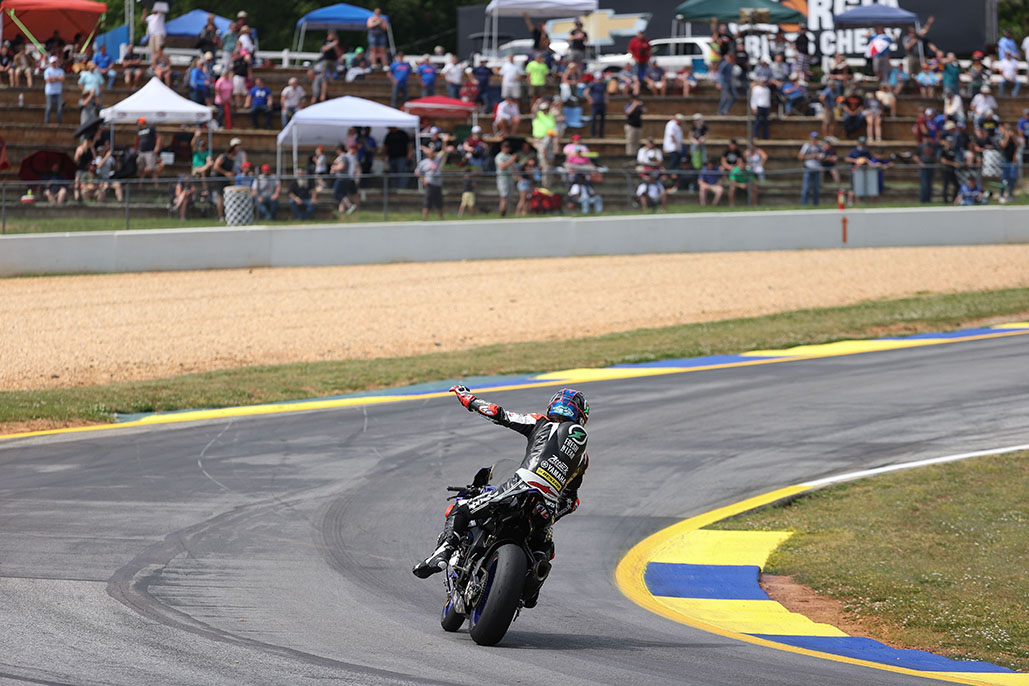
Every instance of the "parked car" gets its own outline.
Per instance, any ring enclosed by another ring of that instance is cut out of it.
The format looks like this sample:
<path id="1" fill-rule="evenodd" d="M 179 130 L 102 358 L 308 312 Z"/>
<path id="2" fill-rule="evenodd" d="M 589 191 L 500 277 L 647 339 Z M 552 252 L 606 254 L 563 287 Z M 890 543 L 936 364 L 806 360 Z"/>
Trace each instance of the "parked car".
<path id="1" fill-rule="evenodd" d="M 498 67 L 507 60 L 509 54 L 514 54 L 516 63 L 523 65 L 527 62 L 529 56 L 532 52 L 533 40 L 528 38 L 509 41 L 498 46 L 498 56 L 490 56 L 486 58 L 486 65 L 492 68 Z M 551 51 L 560 57 L 566 55 L 569 47 L 566 40 L 552 40 L 550 44 Z M 473 57 L 472 64 L 479 56 L 479 52 Z"/>
<path id="2" fill-rule="evenodd" d="M 710 49 L 710 37 L 687 37 L 666 38 L 651 40 L 652 52 L 652 60 L 668 72 L 674 73 L 680 71 L 687 64 L 691 65 L 695 72 L 704 72 L 707 59 Z M 625 64 L 633 61 L 629 52 L 600 55 L 595 62 L 599 69 L 605 71 L 622 68 Z"/>

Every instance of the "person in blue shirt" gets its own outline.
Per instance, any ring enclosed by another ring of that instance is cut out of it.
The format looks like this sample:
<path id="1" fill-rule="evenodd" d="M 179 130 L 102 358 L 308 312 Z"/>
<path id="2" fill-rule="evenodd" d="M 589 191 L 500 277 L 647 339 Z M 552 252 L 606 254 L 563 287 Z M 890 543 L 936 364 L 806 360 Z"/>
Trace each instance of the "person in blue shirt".
<path id="1" fill-rule="evenodd" d="M 404 53 L 398 51 L 396 56 L 388 71 L 392 86 L 391 106 L 397 108 L 403 105 L 406 101 L 408 97 L 408 81 L 413 70 L 412 66 L 406 61 Z"/>
<path id="2" fill-rule="evenodd" d="M 196 103 L 202 105 L 206 105 L 208 100 L 211 88 L 211 80 L 209 74 L 203 69 L 199 60 L 194 60 L 188 76 L 189 94 L 190 99 Z"/>
<path id="3" fill-rule="evenodd" d="M 1006 55 L 1010 55 L 1012 60 L 1018 60 L 1020 54 L 1017 45 L 1012 36 L 1011 29 L 1004 29 L 1003 36 L 997 43 L 998 56 L 999 60 L 1004 60 Z"/>
<path id="4" fill-rule="evenodd" d="M 112 68 L 113 60 L 107 53 L 105 45 L 101 44 L 93 60 L 98 72 L 107 79 L 107 88 L 112 88 L 116 79 L 117 71 Z"/>
<path id="5" fill-rule="evenodd" d="M 985 203 L 982 186 L 979 183 L 977 178 L 973 175 L 970 175 L 961 186 L 959 191 L 954 201 L 954 205 L 973 205 Z"/>
<path id="6" fill-rule="evenodd" d="M 417 73 L 419 77 L 421 85 L 421 93 L 422 97 L 426 97 L 435 95 L 435 83 L 437 76 L 437 72 L 435 68 L 431 63 L 428 55 L 425 55 L 417 68 Z"/>
<path id="7" fill-rule="evenodd" d="M 1025 139 L 1029 140 L 1029 108 L 1023 109 L 1023 116 L 1017 121 L 1016 127 L 1018 131 Z"/>
<path id="8" fill-rule="evenodd" d="M 270 105 L 271 91 L 265 85 L 262 78 L 259 77 L 255 79 L 254 86 L 250 88 L 244 106 L 250 109 L 250 114 L 252 122 L 254 128 L 261 128 L 258 121 L 263 113 L 265 120 L 265 128 L 270 130 L 271 126 L 272 109 Z"/>
<path id="9" fill-rule="evenodd" d="M 482 106 L 482 111 L 486 112 L 490 110 L 492 105 L 488 91 L 490 79 L 493 74 L 493 70 L 480 61 L 472 70 L 472 74 L 476 82 L 478 91 L 476 99 L 476 103 Z"/>
<path id="10" fill-rule="evenodd" d="M 591 112 L 590 133 L 591 137 L 603 138 L 606 120 L 607 96 L 607 80 L 602 72 L 598 71 L 593 76 L 593 81 L 586 87 L 586 98 L 591 105 Z"/>

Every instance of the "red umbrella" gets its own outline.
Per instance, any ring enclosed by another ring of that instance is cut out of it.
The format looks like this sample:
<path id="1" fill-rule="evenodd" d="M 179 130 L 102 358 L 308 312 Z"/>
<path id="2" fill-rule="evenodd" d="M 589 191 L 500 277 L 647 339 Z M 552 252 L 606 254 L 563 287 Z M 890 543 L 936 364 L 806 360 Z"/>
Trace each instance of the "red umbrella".
<path id="1" fill-rule="evenodd" d="M 429 119 L 465 119 L 475 111 L 476 107 L 474 103 L 469 103 L 462 100 L 441 96 L 431 96 L 407 101 L 403 106 L 404 111 Z"/>
<path id="2" fill-rule="evenodd" d="M 19 178 L 24 181 L 37 181 L 50 172 L 53 165 L 58 164 L 59 172 L 63 178 L 70 180 L 75 178 L 76 166 L 72 159 L 64 152 L 49 150 L 41 150 L 26 157 L 22 160 L 19 170 Z"/>
<path id="3" fill-rule="evenodd" d="M 2 0 L 0 7 L 2 14 L 2 36 L 8 40 L 24 32 L 10 16 L 10 11 L 14 10 L 14 16 L 30 31 L 37 41 L 44 43 L 57 30 L 63 39 L 70 42 L 76 33 L 81 33 L 86 37 L 94 30 L 101 17 L 108 9 L 105 3 L 86 0 Z"/>

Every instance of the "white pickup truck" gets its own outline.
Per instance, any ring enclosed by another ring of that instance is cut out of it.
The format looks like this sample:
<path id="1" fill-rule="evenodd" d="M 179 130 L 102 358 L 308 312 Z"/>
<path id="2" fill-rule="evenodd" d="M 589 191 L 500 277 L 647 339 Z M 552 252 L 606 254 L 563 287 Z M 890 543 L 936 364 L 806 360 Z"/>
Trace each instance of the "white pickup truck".
<path id="1" fill-rule="evenodd" d="M 676 73 L 688 64 L 695 67 L 697 60 L 706 61 L 710 51 L 710 37 L 694 37 L 686 37 L 666 38 L 651 40 L 652 52 L 652 61 L 670 73 Z M 634 62 L 632 56 L 626 51 L 625 53 L 600 55 L 594 63 L 600 70 L 607 71 L 624 68 L 625 64 Z"/>

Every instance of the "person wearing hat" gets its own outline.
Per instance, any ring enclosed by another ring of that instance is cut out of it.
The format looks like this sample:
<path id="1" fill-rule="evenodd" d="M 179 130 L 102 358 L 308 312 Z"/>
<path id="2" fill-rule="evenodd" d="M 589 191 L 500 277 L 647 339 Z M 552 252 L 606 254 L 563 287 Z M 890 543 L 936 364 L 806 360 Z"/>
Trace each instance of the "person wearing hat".
<path id="1" fill-rule="evenodd" d="M 583 29 L 583 24 L 580 18 L 575 18 L 573 29 L 569 32 L 567 40 L 569 45 L 568 58 L 569 62 L 576 62 L 581 68 L 585 68 L 586 43 L 588 42 L 588 35 Z"/>
<path id="2" fill-rule="evenodd" d="M 92 119 L 99 117 L 99 113 L 101 105 L 101 87 L 104 81 L 103 77 L 97 71 L 95 62 L 89 61 L 84 70 L 79 73 L 78 84 L 81 88 L 83 97 L 80 101 L 80 124 L 84 124 Z"/>
<path id="3" fill-rule="evenodd" d="M 137 121 L 137 135 L 136 148 L 138 152 L 138 160 L 140 171 L 140 178 L 143 178 L 149 174 L 153 177 L 156 187 L 158 176 L 164 168 L 164 162 L 160 159 L 161 143 L 161 137 L 156 128 L 149 124 L 145 118 L 141 117 Z"/>
<path id="4" fill-rule="evenodd" d="M 942 139 L 939 154 L 939 162 L 941 174 L 942 186 L 941 192 L 942 200 L 945 204 L 952 204 L 960 186 L 957 174 L 958 169 L 962 166 L 961 161 L 961 155 L 955 150 L 952 132 L 957 128 L 955 122 L 947 122 L 945 129 L 949 126 L 951 130 Z"/>
<path id="5" fill-rule="evenodd" d="M 273 222 L 276 218 L 281 190 L 281 183 L 277 176 L 272 173 L 271 164 L 261 164 L 260 171 L 251 188 L 251 194 L 256 203 L 260 218 Z"/>
<path id="6" fill-rule="evenodd" d="M 541 98 L 533 104 L 532 112 L 533 116 L 532 125 L 532 132 L 539 165 L 542 175 L 542 186 L 548 189 L 552 182 L 552 173 L 557 147 L 557 123 L 556 118 L 550 110 L 550 102 Z"/>
<path id="7" fill-rule="evenodd" d="M 63 85 L 65 78 L 65 72 L 61 67 L 56 56 L 51 55 L 48 59 L 47 67 L 44 72 L 44 91 L 46 103 L 44 122 L 49 125 L 52 112 L 56 117 L 56 123 L 62 123 L 63 91 Z"/>
<path id="8" fill-rule="evenodd" d="M 640 146 L 640 142 L 642 138 L 642 130 L 643 116 L 646 111 L 645 104 L 638 94 L 634 94 L 629 102 L 625 107 L 626 120 L 624 125 L 625 143 L 625 155 L 630 156 L 634 154 Z"/>
<path id="9" fill-rule="evenodd" d="M 973 97 L 970 103 L 969 108 L 974 120 L 975 126 L 981 126 L 986 117 L 987 111 L 991 112 L 996 112 L 999 108 L 997 101 L 992 95 L 990 86 L 985 84 L 980 87 L 980 92 Z"/>
<path id="10" fill-rule="evenodd" d="M 809 142 L 804 143 L 797 155 L 797 159 L 801 161 L 804 169 L 802 184 L 801 205 L 805 207 L 810 199 L 812 206 L 818 206 L 823 166 L 822 162 L 823 150 L 819 142 L 819 133 L 812 130 L 809 134 Z"/>
<path id="11" fill-rule="evenodd" d="M 253 58 L 256 48 L 253 36 L 253 32 L 251 28 L 244 23 L 238 30 L 237 49 L 242 55 L 251 59 Z"/>

